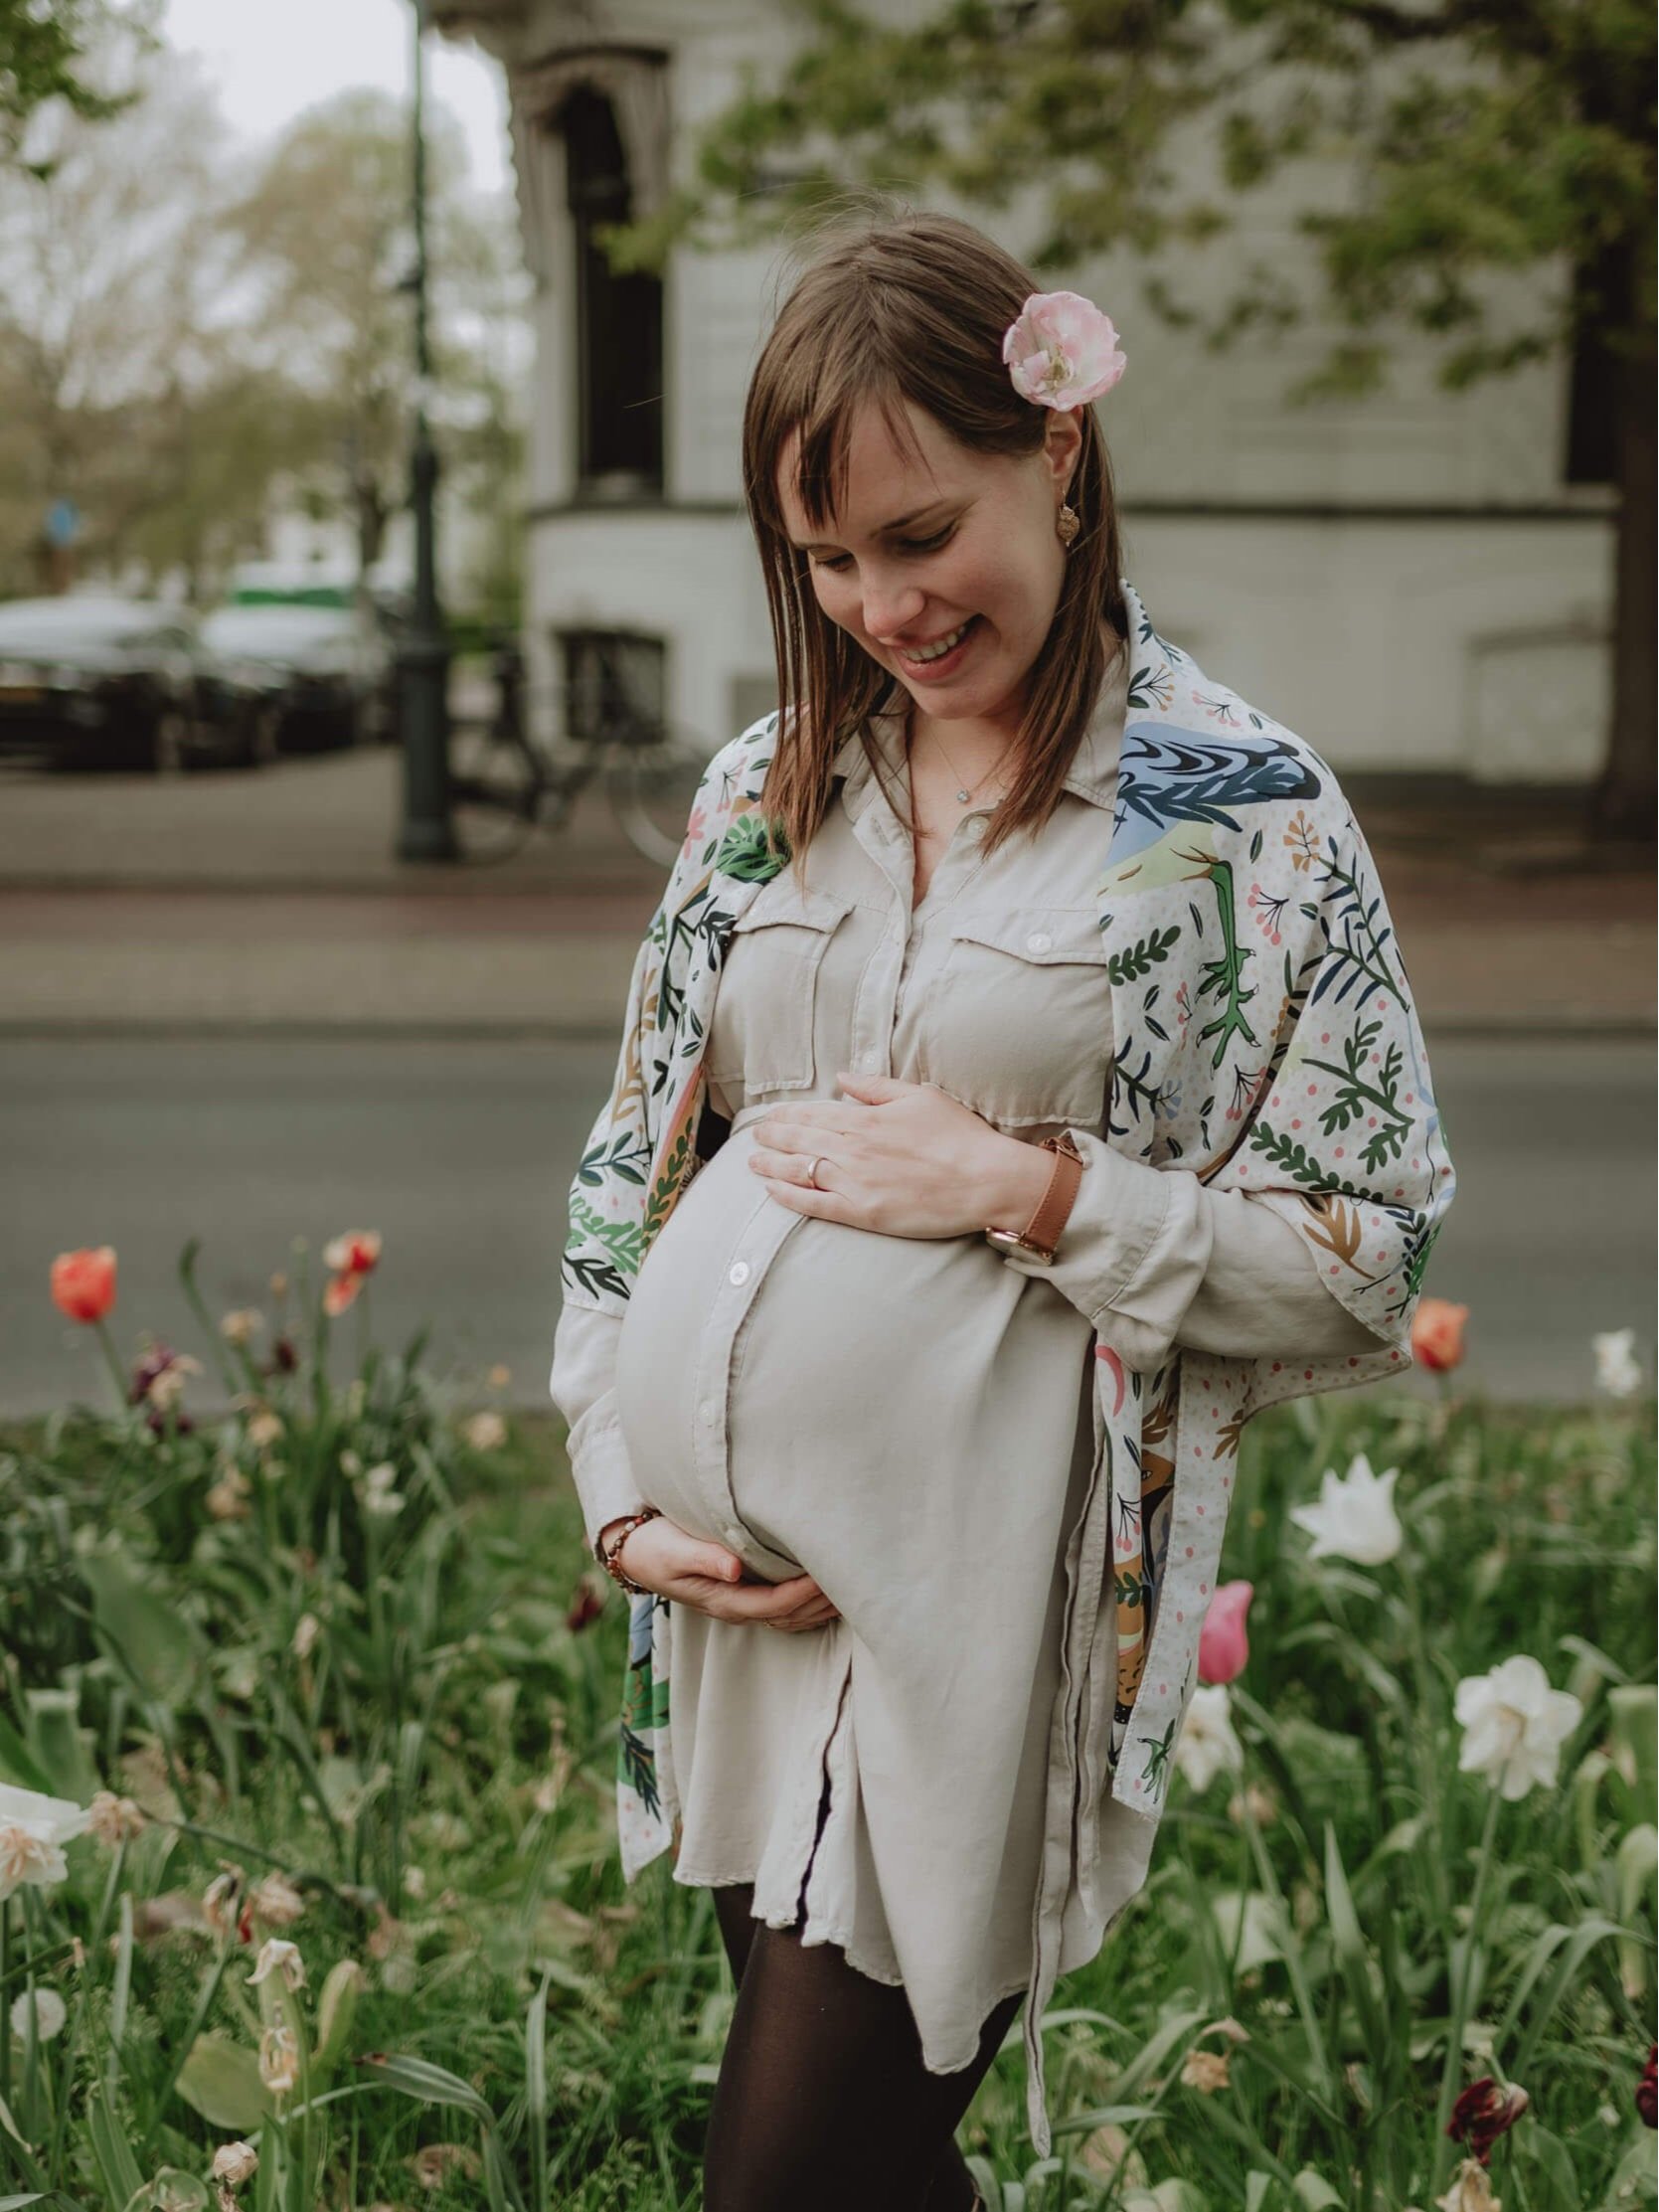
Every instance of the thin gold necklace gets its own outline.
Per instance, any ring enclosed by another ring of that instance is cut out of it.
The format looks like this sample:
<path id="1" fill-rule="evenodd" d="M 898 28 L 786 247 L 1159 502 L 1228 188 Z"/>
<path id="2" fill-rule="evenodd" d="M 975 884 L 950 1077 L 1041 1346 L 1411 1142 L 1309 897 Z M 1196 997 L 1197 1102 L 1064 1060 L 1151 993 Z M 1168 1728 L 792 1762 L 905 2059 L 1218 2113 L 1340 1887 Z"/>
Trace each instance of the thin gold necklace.
<path id="1" fill-rule="evenodd" d="M 961 784 L 960 774 L 938 736 L 935 729 L 929 733 L 958 784 L 954 794 L 959 804 L 967 805 L 975 792 L 1000 769 L 1006 757 L 1007 750 L 975 783 L 965 786 Z M 913 749 L 914 721 L 910 724 L 911 741 Z"/>

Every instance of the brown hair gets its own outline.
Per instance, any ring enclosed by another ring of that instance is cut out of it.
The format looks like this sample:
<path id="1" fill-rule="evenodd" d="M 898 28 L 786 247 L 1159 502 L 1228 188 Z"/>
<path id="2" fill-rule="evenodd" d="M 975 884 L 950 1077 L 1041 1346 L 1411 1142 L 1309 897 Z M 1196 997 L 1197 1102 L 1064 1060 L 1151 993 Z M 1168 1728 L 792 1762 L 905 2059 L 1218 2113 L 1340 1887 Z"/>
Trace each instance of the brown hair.
<path id="1" fill-rule="evenodd" d="M 820 525 L 846 488 L 849 426 L 862 404 L 878 406 L 901 452 L 917 453 L 903 401 L 923 410 L 964 446 L 980 452 L 1025 456 L 1042 449 L 1049 411 L 1017 393 L 1001 356 L 1003 334 L 1038 283 L 1015 257 L 965 221 L 921 211 L 847 214 L 841 208 L 808 239 L 809 258 L 774 320 L 749 384 L 742 429 L 745 495 L 761 562 L 774 643 L 780 707 L 777 741 L 758 803 L 784 835 L 797 864 L 828 809 L 834 754 L 887 693 L 894 680 L 816 601 L 805 557 L 789 541 L 777 489 L 779 462 L 790 432 L 800 430 L 796 486 L 805 514 Z M 1051 813 L 1107 672 L 1101 617 L 1126 639 L 1119 529 L 1108 453 L 1091 406 L 1080 409 L 1082 443 L 1067 497 L 1081 519 L 1051 627 L 1040 650 L 1018 739 L 1016 777 L 986 825 L 983 850 Z"/>

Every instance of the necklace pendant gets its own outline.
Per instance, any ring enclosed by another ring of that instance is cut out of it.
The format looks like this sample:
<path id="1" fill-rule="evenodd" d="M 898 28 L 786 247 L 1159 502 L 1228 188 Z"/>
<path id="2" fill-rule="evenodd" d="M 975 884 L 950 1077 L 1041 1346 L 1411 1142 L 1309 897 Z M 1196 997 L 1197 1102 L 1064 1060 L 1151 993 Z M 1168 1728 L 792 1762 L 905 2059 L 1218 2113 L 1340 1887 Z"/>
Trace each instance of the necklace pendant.
<path id="1" fill-rule="evenodd" d="M 955 794 L 958 803 L 964 804 L 968 803 L 970 796 L 969 791 L 962 789 L 958 789 Z"/>

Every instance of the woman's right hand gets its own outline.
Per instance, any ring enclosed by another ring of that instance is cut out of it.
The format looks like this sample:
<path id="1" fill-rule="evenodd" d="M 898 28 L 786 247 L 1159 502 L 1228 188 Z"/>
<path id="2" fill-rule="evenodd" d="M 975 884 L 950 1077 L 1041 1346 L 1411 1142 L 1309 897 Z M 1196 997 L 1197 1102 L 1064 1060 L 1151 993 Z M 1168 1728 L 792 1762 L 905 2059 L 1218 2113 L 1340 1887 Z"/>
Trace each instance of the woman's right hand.
<path id="1" fill-rule="evenodd" d="M 629 1578 L 653 1593 L 726 1621 L 763 1624 L 790 1632 L 821 1626 L 838 1617 L 838 1612 L 813 1578 L 805 1573 L 776 1584 L 742 1582 L 743 1562 L 720 1543 L 695 1537 L 661 1513 L 628 1531 L 616 1559 Z M 600 1531 L 601 1543 L 618 1523 L 612 1522 Z"/>

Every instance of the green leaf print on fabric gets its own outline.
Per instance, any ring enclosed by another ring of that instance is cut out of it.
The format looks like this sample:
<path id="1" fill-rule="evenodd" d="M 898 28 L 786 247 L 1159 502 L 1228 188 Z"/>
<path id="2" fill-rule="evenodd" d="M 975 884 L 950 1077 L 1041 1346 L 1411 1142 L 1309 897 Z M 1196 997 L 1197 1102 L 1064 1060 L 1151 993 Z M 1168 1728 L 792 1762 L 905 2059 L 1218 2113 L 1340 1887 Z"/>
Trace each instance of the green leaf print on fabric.
<path id="1" fill-rule="evenodd" d="M 765 882 L 781 871 L 791 857 L 782 822 L 750 810 L 733 820 L 721 844 L 715 865 L 718 871 L 741 881 Z"/>
<path id="2" fill-rule="evenodd" d="M 1183 934 L 1177 924 L 1165 931 L 1154 930 L 1148 937 L 1138 940 L 1124 952 L 1112 955 L 1107 962 L 1107 973 L 1113 986 L 1124 987 L 1143 978 L 1153 964 L 1167 960 L 1171 949 Z"/>

